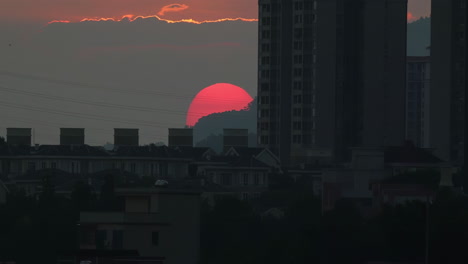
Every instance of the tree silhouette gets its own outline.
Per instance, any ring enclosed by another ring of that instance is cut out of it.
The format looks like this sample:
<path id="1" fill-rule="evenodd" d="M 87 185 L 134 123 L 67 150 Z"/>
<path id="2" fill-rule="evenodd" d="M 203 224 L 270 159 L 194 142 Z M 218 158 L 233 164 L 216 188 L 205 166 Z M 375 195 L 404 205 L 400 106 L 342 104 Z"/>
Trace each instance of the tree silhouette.
<path id="1" fill-rule="evenodd" d="M 92 208 L 95 202 L 96 198 L 95 194 L 91 186 L 86 183 L 82 181 L 78 181 L 75 185 L 73 190 L 71 194 L 71 202 L 74 209 L 79 212 L 79 211 L 88 210 Z"/>
<path id="2" fill-rule="evenodd" d="M 119 202 L 115 193 L 115 176 L 111 174 L 109 174 L 105 177 L 105 181 L 101 188 L 101 192 L 99 198 L 100 208 L 106 210 L 114 210 L 118 209 L 119 205 Z"/>

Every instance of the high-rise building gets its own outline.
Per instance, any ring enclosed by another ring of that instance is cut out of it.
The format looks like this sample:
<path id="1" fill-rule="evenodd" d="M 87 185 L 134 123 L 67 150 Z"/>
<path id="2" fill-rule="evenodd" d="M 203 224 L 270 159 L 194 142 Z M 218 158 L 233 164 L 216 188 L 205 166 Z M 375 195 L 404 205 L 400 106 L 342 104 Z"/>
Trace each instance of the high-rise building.
<path id="1" fill-rule="evenodd" d="M 313 161 L 315 156 L 328 155 L 335 160 L 348 160 L 350 147 L 379 147 L 387 145 L 401 145 L 405 136 L 405 106 L 406 24 L 407 0 L 259 0 L 259 53 L 258 106 L 258 139 L 261 146 L 269 147 L 287 165 Z"/>
<path id="2" fill-rule="evenodd" d="M 466 24 L 466 0 L 432 0 L 431 41 L 431 91 L 430 126 L 430 144 L 435 150 L 435 154 L 444 160 L 461 163 L 463 159 L 463 150 L 465 119 L 465 106 L 464 101 L 466 86 L 465 78 L 466 70 L 465 66 L 466 54 L 465 26 Z"/>
<path id="3" fill-rule="evenodd" d="M 406 138 L 411 141 L 417 146 L 423 148 L 429 148 L 429 120 L 430 98 L 430 57 L 427 56 L 417 57 L 412 56 L 407 58 L 407 79 L 406 102 Z"/>

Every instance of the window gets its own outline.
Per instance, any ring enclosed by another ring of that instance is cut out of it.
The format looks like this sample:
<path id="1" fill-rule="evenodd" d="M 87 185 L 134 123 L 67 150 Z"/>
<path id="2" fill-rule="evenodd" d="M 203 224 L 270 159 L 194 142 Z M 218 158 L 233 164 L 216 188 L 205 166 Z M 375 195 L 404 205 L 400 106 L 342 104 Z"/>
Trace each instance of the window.
<path id="1" fill-rule="evenodd" d="M 259 185 L 259 179 L 260 181 L 259 177 L 259 173 L 255 173 L 254 176 L 254 185 Z"/>
<path id="2" fill-rule="evenodd" d="M 262 18 L 262 25 L 267 26 L 269 26 L 271 23 L 271 18 L 269 17 L 266 17 Z"/>
<path id="3" fill-rule="evenodd" d="M 269 52 L 270 50 L 270 44 L 262 44 L 262 51 L 265 52 Z"/>
<path id="4" fill-rule="evenodd" d="M 302 15 L 295 15 L 295 17 L 294 21 L 297 25 L 298 24 L 302 23 L 303 19 L 302 20 Z"/>
<path id="5" fill-rule="evenodd" d="M 230 173 L 224 173 L 222 174 L 221 175 L 221 184 L 224 185 L 228 185 L 226 186 L 232 185 L 232 174 Z"/>
<path id="6" fill-rule="evenodd" d="M 159 232 L 157 231 L 153 231 L 152 234 L 152 245 L 154 246 L 158 246 L 159 244 Z"/>
<path id="7" fill-rule="evenodd" d="M 295 6 L 294 4 L 295 10 L 302 10 L 303 8 L 303 2 L 295 2 Z"/>
<path id="8" fill-rule="evenodd" d="M 301 90 L 302 88 L 302 83 L 299 81 L 295 81 L 293 84 L 293 89 L 297 90 Z"/>
<path id="9" fill-rule="evenodd" d="M 262 33 L 262 38 L 266 39 L 270 38 L 271 34 L 269 30 L 263 30 Z"/>
<path id="10" fill-rule="evenodd" d="M 300 108 L 293 108 L 293 116 L 298 117 L 302 116 L 302 109 Z"/>
<path id="11" fill-rule="evenodd" d="M 104 249 L 108 249 L 107 238 L 107 231 L 105 230 L 97 230 L 95 234 L 96 249 L 100 250 Z"/>
<path id="12" fill-rule="evenodd" d="M 268 56 L 263 56 L 261 60 L 261 64 L 263 65 L 267 65 L 270 64 L 270 57 Z"/>
<path id="13" fill-rule="evenodd" d="M 269 117 L 269 109 L 262 109 L 261 112 L 261 117 Z"/>
<path id="14" fill-rule="evenodd" d="M 243 193 L 242 196 L 242 200 L 247 201 L 245 200 L 249 200 L 249 194 L 247 193 Z"/>
<path id="15" fill-rule="evenodd" d="M 71 173 L 74 174 L 75 172 L 75 163 L 73 162 L 71 162 Z"/>
<path id="16" fill-rule="evenodd" d="M 130 168 L 132 173 L 136 173 L 136 164 L 135 163 L 131 163 Z"/>
<path id="17" fill-rule="evenodd" d="M 269 96 L 261 96 L 261 104 L 269 104 L 270 103 L 269 98 Z"/>
<path id="18" fill-rule="evenodd" d="M 301 28 L 295 28 L 294 31 L 294 37 L 297 38 L 302 38 L 303 34 L 303 29 Z"/>
<path id="19" fill-rule="evenodd" d="M 35 167 L 35 162 L 29 162 L 28 165 L 28 170 L 31 171 L 35 171 L 36 165 Z"/>
<path id="20" fill-rule="evenodd" d="M 260 125 L 260 129 L 263 130 L 268 130 L 269 128 L 269 123 L 267 122 L 261 122 Z"/>
<path id="21" fill-rule="evenodd" d="M 270 76 L 270 71 L 268 70 L 262 70 L 261 73 L 261 77 L 264 78 L 269 78 Z"/>
<path id="22" fill-rule="evenodd" d="M 125 163 L 123 162 L 121 162 L 120 166 L 121 170 L 125 170 Z"/>
<path id="23" fill-rule="evenodd" d="M 116 250 L 120 250 L 123 249 L 123 230 L 113 230 L 112 241 L 112 249 Z"/>
<path id="24" fill-rule="evenodd" d="M 265 12 L 270 12 L 271 8 L 272 7 L 268 4 L 263 4 L 262 7 L 262 11 Z"/>
<path id="25" fill-rule="evenodd" d="M 270 87 L 269 83 L 262 83 L 261 86 L 261 91 L 269 91 Z"/>
<path id="26" fill-rule="evenodd" d="M 51 168 L 54 169 L 58 168 L 57 167 L 56 162 L 52 162 L 51 164 Z"/>
<path id="27" fill-rule="evenodd" d="M 270 144 L 268 143 L 269 139 L 268 136 L 261 136 L 261 144 Z"/>
<path id="28" fill-rule="evenodd" d="M 252 193 L 251 197 L 252 195 L 252 199 L 256 199 L 260 198 L 261 194 L 257 192 L 253 193 Z"/>
<path id="29" fill-rule="evenodd" d="M 303 62 L 303 56 L 301 55 L 294 55 L 294 63 L 297 64 L 302 64 Z"/>
<path id="30" fill-rule="evenodd" d="M 293 122 L 293 129 L 297 130 L 301 130 L 302 128 L 302 122 L 298 121 L 299 122 Z"/>
<path id="31" fill-rule="evenodd" d="M 249 184 L 249 175 L 248 173 L 244 173 L 243 176 L 243 185 L 246 186 Z"/>
<path id="32" fill-rule="evenodd" d="M 294 77 L 302 77 L 302 68 L 294 68 Z"/>
<path id="33" fill-rule="evenodd" d="M 302 135 L 293 135 L 293 143 L 298 144 L 302 143 Z"/>
<path id="34" fill-rule="evenodd" d="M 301 104 L 302 102 L 302 95 L 294 95 L 293 98 L 293 103 L 297 104 Z"/>
<path id="35" fill-rule="evenodd" d="M 298 41 L 295 41 L 294 44 L 294 50 L 302 50 L 302 42 Z"/>

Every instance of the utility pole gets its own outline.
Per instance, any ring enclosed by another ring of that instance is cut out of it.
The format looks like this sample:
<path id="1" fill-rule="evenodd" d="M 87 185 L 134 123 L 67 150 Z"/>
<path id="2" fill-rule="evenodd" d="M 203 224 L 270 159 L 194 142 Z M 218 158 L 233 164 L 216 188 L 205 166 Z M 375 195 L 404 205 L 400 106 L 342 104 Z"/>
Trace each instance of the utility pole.
<path id="1" fill-rule="evenodd" d="M 468 106 L 467 108 L 468 100 L 468 79 L 465 78 L 464 104 L 464 120 L 463 118 L 464 126 L 463 151 L 462 170 L 461 175 L 464 194 L 468 194 L 468 167 L 467 169 L 468 163 L 468 146 L 467 142 L 468 138 L 468 123 L 467 119 L 468 115 Z M 464 16 L 465 24 L 464 40 L 465 62 L 464 64 L 465 68 L 465 77 L 468 76 L 468 64 L 467 66 L 468 58 L 467 43 L 468 31 L 468 27 L 466 22 L 468 21 L 468 8 L 465 3 L 465 18 Z"/>
<path id="2" fill-rule="evenodd" d="M 430 207 L 430 198 L 428 194 L 426 197 L 426 217 L 425 244 L 425 264 L 428 264 L 429 262 L 429 243 L 430 227 L 429 229 L 430 221 L 430 215 L 429 211 Z"/>

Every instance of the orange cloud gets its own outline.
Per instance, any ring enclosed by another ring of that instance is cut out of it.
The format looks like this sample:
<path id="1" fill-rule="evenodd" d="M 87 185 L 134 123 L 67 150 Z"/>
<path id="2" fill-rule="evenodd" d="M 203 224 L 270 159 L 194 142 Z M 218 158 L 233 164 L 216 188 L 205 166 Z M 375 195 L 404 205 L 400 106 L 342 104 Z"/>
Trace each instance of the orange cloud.
<path id="1" fill-rule="evenodd" d="M 177 12 L 185 10 L 189 8 L 189 6 L 184 4 L 172 4 L 162 7 L 161 10 L 156 14 L 160 16 L 166 15 L 164 14 L 167 12 Z"/>
<path id="2" fill-rule="evenodd" d="M 408 22 L 410 22 L 416 20 L 416 17 L 410 12 L 407 13 L 407 18 Z"/>
<path id="3" fill-rule="evenodd" d="M 49 25 L 55 23 L 65 23 L 88 22 L 107 22 L 105 21 L 120 22 L 126 20 L 130 22 L 133 22 L 138 19 L 143 19 L 154 18 L 160 21 L 163 21 L 169 23 L 189 23 L 196 24 L 213 23 L 230 21 L 234 21 L 255 22 L 259 19 L 252 19 L 239 17 L 237 18 L 226 18 L 210 20 L 204 20 L 184 19 L 174 20 L 166 19 L 162 18 L 157 15 L 149 16 L 136 16 L 131 14 L 127 14 L 119 18 L 104 18 L 106 17 L 98 18 L 100 17 L 92 18 L 84 18 L 78 21 L 73 22 L 66 20 L 54 20 L 47 23 Z"/>

